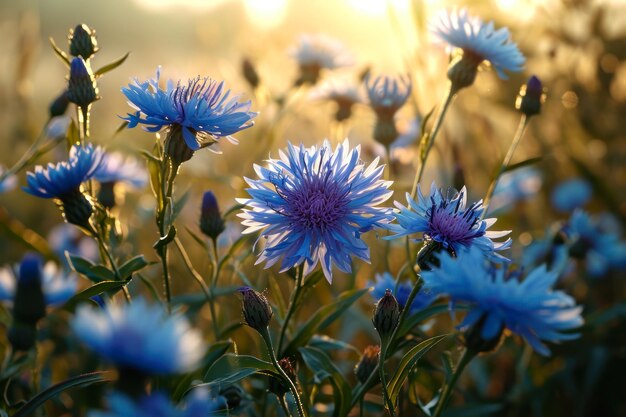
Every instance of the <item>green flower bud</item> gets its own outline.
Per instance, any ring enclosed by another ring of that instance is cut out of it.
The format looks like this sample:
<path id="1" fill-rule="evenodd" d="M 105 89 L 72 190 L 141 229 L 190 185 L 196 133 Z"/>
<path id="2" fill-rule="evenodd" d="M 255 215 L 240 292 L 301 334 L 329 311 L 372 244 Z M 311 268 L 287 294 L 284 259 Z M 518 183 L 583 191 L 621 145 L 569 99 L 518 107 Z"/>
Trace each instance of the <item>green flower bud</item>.
<path id="1" fill-rule="evenodd" d="M 483 60 L 480 56 L 473 54 L 471 51 L 467 50 L 460 55 L 453 59 L 448 68 L 447 74 L 448 78 L 451 82 L 451 94 L 455 94 L 462 89 L 471 86 L 474 82 L 478 71 L 478 67 Z"/>
<path id="2" fill-rule="evenodd" d="M 377 302 L 374 312 L 373 319 L 373 323 L 379 334 L 382 339 L 390 335 L 395 329 L 398 324 L 400 313 L 400 307 L 398 301 L 389 289 L 387 289 L 384 296 Z"/>
<path id="3" fill-rule="evenodd" d="M 360 360 L 356 366 L 354 371 L 359 382 L 363 384 L 367 381 L 370 376 L 374 371 L 379 362 L 379 357 L 381 349 L 379 345 L 371 345 L 366 347 Z"/>
<path id="4" fill-rule="evenodd" d="M 246 324 L 260 332 L 267 328 L 272 318 L 273 312 L 267 298 L 262 294 L 257 292 L 249 287 L 243 287 L 238 290 L 243 296 L 243 313 Z"/>
<path id="5" fill-rule="evenodd" d="M 71 55 L 76 57 L 81 56 L 85 61 L 92 57 L 98 50 L 97 41 L 95 35 L 95 30 L 91 30 L 86 24 L 80 24 L 70 31 L 68 39 L 69 39 L 69 51 Z"/>
<path id="6" fill-rule="evenodd" d="M 284 396 L 290 389 L 281 379 L 274 377 L 270 377 L 269 385 L 268 390 L 279 397 Z M 295 363 L 288 358 L 283 358 L 278 361 L 279 365 L 292 382 L 296 385 L 297 383 L 297 372 L 295 367 Z"/>
<path id="7" fill-rule="evenodd" d="M 93 74 L 89 65 L 82 58 L 78 57 L 72 60 L 70 70 L 67 92 L 67 97 L 69 101 L 81 107 L 85 108 L 98 99 L 98 90 L 94 75 Z"/>
<path id="8" fill-rule="evenodd" d="M 254 65 L 250 59 L 244 58 L 242 62 L 242 73 L 245 79 L 249 84 L 252 88 L 256 89 L 260 84 L 260 78 L 256 69 Z"/>

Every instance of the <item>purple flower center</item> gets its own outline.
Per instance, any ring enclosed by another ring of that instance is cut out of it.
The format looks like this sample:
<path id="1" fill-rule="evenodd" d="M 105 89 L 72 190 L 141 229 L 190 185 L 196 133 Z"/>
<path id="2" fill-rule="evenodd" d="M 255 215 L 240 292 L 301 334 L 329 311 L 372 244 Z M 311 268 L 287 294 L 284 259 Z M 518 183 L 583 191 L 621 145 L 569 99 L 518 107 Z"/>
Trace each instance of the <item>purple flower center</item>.
<path id="1" fill-rule="evenodd" d="M 434 240 L 443 243 L 447 246 L 453 243 L 468 244 L 475 238 L 483 236 L 485 232 L 484 228 L 479 227 L 481 202 L 476 202 L 466 209 L 462 205 L 463 197 L 461 193 L 457 198 L 451 201 L 446 199 L 437 206 L 434 199 L 430 199 L 433 203 L 430 209 L 428 210 L 430 231 L 424 235 Z"/>

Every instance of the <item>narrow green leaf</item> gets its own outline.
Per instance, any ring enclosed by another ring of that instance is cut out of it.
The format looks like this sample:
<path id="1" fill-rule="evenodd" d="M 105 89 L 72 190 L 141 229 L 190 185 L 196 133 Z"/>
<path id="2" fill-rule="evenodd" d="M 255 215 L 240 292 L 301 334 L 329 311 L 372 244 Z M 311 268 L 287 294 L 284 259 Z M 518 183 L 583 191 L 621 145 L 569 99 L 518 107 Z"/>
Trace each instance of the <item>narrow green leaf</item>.
<path id="1" fill-rule="evenodd" d="M 171 218 L 170 222 L 173 223 L 180 213 L 189 199 L 191 190 L 188 190 L 173 204 Z"/>
<path id="2" fill-rule="evenodd" d="M 225 341 L 219 341 L 211 345 L 208 352 L 205 356 L 204 361 L 203 361 L 207 369 L 204 379 L 206 381 L 207 379 L 208 371 L 215 362 L 220 358 L 225 355 L 228 350 L 232 348 L 234 344 L 232 340 L 227 340 Z"/>
<path id="3" fill-rule="evenodd" d="M 65 63 L 67 67 L 70 67 L 70 61 L 68 55 L 57 46 L 53 38 L 51 37 L 50 36 L 49 41 L 56 55 Z"/>
<path id="4" fill-rule="evenodd" d="M 243 235 L 236 240 L 230 248 L 226 255 L 219 261 L 218 270 L 222 270 L 224 265 L 236 252 L 246 241 L 250 240 L 254 235 Z"/>
<path id="5" fill-rule="evenodd" d="M 171 225 L 166 236 L 160 238 L 153 246 L 157 251 L 161 249 L 162 249 L 162 247 L 168 244 L 173 241 L 176 235 L 176 228 L 172 225 Z"/>
<path id="6" fill-rule="evenodd" d="M 209 251 L 209 247 L 205 239 L 191 229 L 187 226 L 184 226 L 186 231 L 191 235 L 194 240 L 195 241 L 207 252 Z"/>
<path id="7" fill-rule="evenodd" d="M 395 404 L 401 389 L 410 371 L 417 363 L 422 356 L 441 341 L 450 335 L 439 335 L 423 341 L 411 349 L 405 354 L 397 368 L 396 372 L 387 385 L 390 399 Z"/>
<path id="8" fill-rule="evenodd" d="M 351 396 L 352 394 L 350 386 L 341 372 L 336 366 L 328 355 L 323 351 L 314 347 L 302 347 L 298 349 L 304 362 L 313 373 L 317 384 L 328 378 L 333 387 L 334 399 L 333 417 L 345 416 L 350 412 Z"/>
<path id="9" fill-rule="evenodd" d="M 246 205 L 242 204 L 237 204 L 231 207 L 223 213 L 222 217 L 225 218 L 230 215 L 246 207 Z"/>
<path id="10" fill-rule="evenodd" d="M 117 136 L 117 135 L 125 129 L 126 129 L 129 123 L 129 122 L 125 120 L 120 125 L 115 131 L 113 135 L 113 137 Z M 142 152 L 146 152 L 146 153 L 148 152 L 144 151 Z"/>
<path id="11" fill-rule="evenodd" d="M 356 357 L 360 357 L 360 353 L 358 349 L 352 345 L 348 343 L 344 342 L 340 340 L 334 339 L 325 335 L 319 335 L 315 334 L 311 339 L 308 346 L 316 347 L 324 351 L 335 350 L 344 350 L 353 353 Z"/>
<path id="12" fill-rule="evenodd" d="M 80 303 L 82 301 L 90 299 L 90 298 L 101 294 L 108 291 L 115 291 L 120 289 L 128 283 L 125 281 L 101 281 L 82 291 L 76 294 L 72 297 L 64 304 L 63 308 L 69 311 L 73 311 L 79 302 Z"/>
<path id="13" fill-rule="evenodd" d="M 435 304 L 424 309 L 410 316 L 404 321 L 402 325 L 398 331 L 397 337 L 399 338 L 405 335 L 410 332 L 413 328 L 432 316 L 445 312 L 449 311 L 449 306 L 446 304 Z M 466 309 L 462 306 L 455 306 L 455 310 L 460 311 Z"/>
<path id="14" fill-rule="evenodd" d="M 297 349 L 302 346 L 306 345 L 314 334 L 319 332 L 327 327 L 343 314 L 344 311 L 363 295 L 371 290 L 367 288 L 363 289 L 347 291 L 339 295 L 336 301 L 317 310 L 312 317 L 308 319 L 306 323 L 300 327 L 285 349 L 281 356 L 290 356 L 296 353 Z"/>
<path id="15" fill-rule="evenodd" d="M 66 250 L 65 255 L 69 263 L 76 272 L 85 276 L 95 283 L 103 281 L 115 281 L 115 273 L 102 265 L 97 265 L 85 258 L 75 255 L 70 254 Z"/>
<path id="16" fill-rule="evenodd" d="M 147 261 L 145 259 L 143 255 L 139 255 L 132 258 L 119 267 L 119 273 L 121 279 L 126 280 L 130 278 L 132 274 L 138 271 L 151 264 Z"/>
<path id="17" fill-rule="evenodd" d="M 106 73 L 116 68 L 122 64 L 128 57 L 130 53 L 130 51 L 123 56 L 112 62 L 98 69 L 94 74 L 96 78 L 101 76 Z"/>
<path id="18" fill-rule="evenodd" d="M 210 367 L 205 375 L 204 380 L 211 385 L 216 385 L 227 386 L 232 384 L 257 373 L 262 373 L 276 375 L 272 363 L 264 361 L 256 357 L 247 355 L 226 354 L 222 356 Z"/>
<path id="19" fill-rule="evenodd" d="M 13 417 L 25 417 L 31 414 L 40 406 L 50 399 L 69 389 L 88 386 L 95 383 L 105 382 L 110 380 L 108 371 L 99 371 L 80 375 L 54 385 L 41 392 L 32 398 L 13 415 Z"/>
<path id="20" fill-rule="evenodd" d="M 538 163 L 544 159 L 541 155 L 540 157 L 536 157 L 532 158 L 507 166 L 504 172 L 510 172 L 523 167 Z"/>

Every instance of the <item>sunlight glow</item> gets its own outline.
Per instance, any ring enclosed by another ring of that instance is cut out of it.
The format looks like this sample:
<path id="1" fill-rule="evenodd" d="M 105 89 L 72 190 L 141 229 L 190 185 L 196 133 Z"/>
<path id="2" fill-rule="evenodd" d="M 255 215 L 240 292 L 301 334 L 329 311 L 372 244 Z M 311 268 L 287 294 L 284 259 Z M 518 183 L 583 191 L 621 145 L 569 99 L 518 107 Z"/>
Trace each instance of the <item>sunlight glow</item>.
<path id="1" fill-rule="evenodd" d="M 209 0 L 211 1 L 203 0 L 134 0 L 138 5 L 146 9 L 157 11 L 162 11 L 172 9 L 185 9 L 195 11 L 204 11 L 213 9 L 225 3 L 230 0 Z"/>
<path id="2" fill-rule="evenodd" d="M 287 0 L 244 0 L 244 4 L 247 16 L 254 25 L 262 29 L 268 29 L 276 26 L 282 22 L 285 17 L 287 9 Z"/>
<path id="3" fill-rule="evenodd" d="M 369 16 L 376 17 L 386 17 L 389 5 L 391 4 L 394 8 L 396 12 L 409 10 L 410 0 L 347 0 L 347 4 L 356 11 Z"/>

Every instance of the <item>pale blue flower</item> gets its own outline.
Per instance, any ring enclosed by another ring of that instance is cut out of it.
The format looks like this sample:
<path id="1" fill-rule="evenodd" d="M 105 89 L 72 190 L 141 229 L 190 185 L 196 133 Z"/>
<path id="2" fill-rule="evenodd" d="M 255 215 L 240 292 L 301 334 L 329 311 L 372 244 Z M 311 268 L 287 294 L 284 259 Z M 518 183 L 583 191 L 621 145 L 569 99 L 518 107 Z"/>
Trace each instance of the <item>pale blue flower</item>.
<path id="1" fill-rule="evenodd" d="M 302 34 L 299 39 L 298 45 L 289 50 L 289 54 L 297 61 L 300 66 L 314 66 L 320 69 L 335 69 L 341 67 L 352 65 L 353 59 L 345 47 L 342 43 L 324 34 Z"/>
<path id="2" fill-rule="evenodd" d="M 6 168 L 2 165 L 0 165 L 0 194 L 8 192 L 12 190 L 16 187 L 17 183 L 17 177 L 11 174 L 5 176 Z"/>
<path id="3" fill-rule="evenodd" d="M 262 230 L 259 239 L 265 238 L 265 245 L 256 264 L 264 262 L 268 268 L 282 259 L 281 272 L 305 263 L 305 274 L 314 269 L 319 262 L 328 281 L 332 282 L 332 265 L 345 272 L 350 272 L 352 255 L 369 262 L 369 248 L 361 239 L 361 234 L 386 223 L 392 219 L 390 208 L 377 207 L 393 194 L 388 189 L 392 182 L 381 180 L 384 166 L 378 166 L 378 159 L 366 166 L 360 159 L 360 146 L 351 149 L 347 139 L 333 151 L 328 141 L 317 147 L 305 148 L 303 144 L 298 147 L 289 144 L 286 152 L 280 151 L 278 160 L 270 159 L 266 167 L 254 166 L 259 180 L 245 179 L 250 186 L 247 190 L 252 198 L 237 200 L 248 207 L 239 216 L 244 219 L 242 224 L 247 226 L 244 234 Z"/>
<path id="4" fill-rule="evenodd" d="M 386 227 L 397 234 L 384 238 L 389 239 L 418 234 L 422 235 L 415 241 L 433 241 L 441 244 L 444 249 L 456 252 L 465 247 L 477 247 L 487 255 L 500 259 L 506 259 L 495 252 L 507 249 L 511 246 L 511 238 L 499 243 L 493 240 L 508 235 L 511 231 L 486 231 L 496 222 L 496 218 L 481 219 L 484 209 L 482 205 L 482 200 L 467 206 L 467 192 L 465 187 L 459 192 L 449 188 L 445 195 L 443 189 L 438 189 L 433 181 L 429 197 L 424 196 L 418 186 L 418 201 L 413 200 L 409 194 L 406 195 L 408 208 L 397 202 L 395 204 L 399 211 L 395 213 L 397 224 L 390 224 Z"/>
<path id="5" fill-rule="evenodd" d="M 468 250 L 464 249 L 458 253 L 456 258 L 444 252 L 440 254 L 441 266 L 430 271 L 422 271 L 422 277 L 426 288 L 436 294 L 450 297 L 451 307 L 458 303 L 469 304 L 470 310 L 458 328 L 464 329 L 482 322 L 481 337 L 487 342 L 499 336 L 504 328 L 522 337 L 540 354 L 549 356 L 550 350 L 542 342 L 557 342 L 575 339 L 580 335 L 576 333 L 564 333 L 580 327 L 584 323 L 581 315 L 582 307 L 576 305 L 575 300 L 564 292 L 551 290 L 558 277 L 557 273 L 548 271 L 544 265 L 531 271 L 522 281 L 517 277 L 507 276 L 506 268 L 497 268 L 487 261 L 483 253 L 477 248 L 473 247 Z"/>
<path id="6" fill-rule="evenodd" d="M 27 172 L 27 182 L 28 186 L 22 189 L 27 192 L 38 197 L 45 198 L 57 198 L 61 200 L 72 198 L 75 194 L 80 192 L 80 185 L 87 180 L 91 179 L 102 163 L 103 151 L 101 147 L 94 147 L 91 143 L 83 146 L 77 144 L 71 147 L 68 161 L 63 161 L 56 164 L 49 164 L 45 169 L 41 166 L 35 167 L 35 172 Z"/>
<path id="7" fill-rule="evenodd" d="M 221 396 L 214 397 L 207 391 L 200 388 L 195 388 L 178 406 L 172 403 L 168 396 L 161 392 L 157 392 L 135 399 L 118 392 L 112 392 L 107 396 L 108 411 L 100 411 L 92 410 L 86 415 L 89 417 L 207 417 L 212 415 L 216 415 L 218 411 L 227 409 L 226 399 Z"/>
<path id="8" fill-rule="evenodd" d="M 541 174 L 537 169 L 530 167 L 525 167 L 503 174 L 498 182 L 496 187 L 488 209 L 489 214 L 502 210 L 507 210 L 513 205 L 518 202 L 530 199 L 538 194 L 542 185 L 542 179 Z"/>
<path id="9" fill-rule="evenodd" d="M 99 251 L 98 246 L 94 239 L 86 236 L 78 227 L 67 223 L 61 223 L 51 229 L 47 237 L 48 242 L 51 249 L 58 257 L 68 267 L 65 254 L 66 251 L 71 255 L 76 255 L 94 262 L 99 259 Z"/>
<path id="10" fill-rule="evenodd" d="M 138 189 L 146 186 L 148 182 L 148 176 L 145 165 L 134 158 L 123 154 L 119 152 L 106 152 L 103 157 L 102 163 L 94 175 L 93 178 L 101 183 L 109 183 L 124 182 Z"/>
<path id="11" fill-rule="evenodd" d="M 159 86 L 160 68 L 155 79 L 143 82 L 136 81 L 121 90 L 127 98 L 129 105 L 137 110 L 126 117 L 130 128 L 143 124 L 148 132 L 156 132 L 164 128 L 176 125 L 181 127 L 185 143 L 193 151 L 200 149 L 203 144 L 201 139 L 203 134 L 208 134 L 215 140 L 221 137 L 226 137 L 233 140 L 232 135 L 253 125 L 252 119 L 258 114 L 250 111 L 251 101 L 239 102 L 239 96 L 230 96 L 230 90 L 225 90 L 224 83 L 208 78 L 198 78 L 190 79 L 185 85 L 179 81 L 175 87 L 172 82 L 168 82 L 165 90 Z"/>
<path id="12" fill-rule="evenodd" d="M 583 207 L 593 196 L 593 188 L 589 182 L 580 178 L 573 178 L 562 182 L 553 189 L 551 196 L 551 202 L 555 209 L 561 212 L 566 213 L 571 212 L 577 208 Z"/>
<path id="13" fill-rule="evenodd" d="M 380 118 L 381 116 L 392 117 L 406 102 L 412 91 L 412 84 L 410 78 L 401 76 L 397 78 L 385 76 L 379 76 L 371 82 L 369 75 L 365 80 L 366 87 L 370 105 Z"/>
<path id="14" fill-rule="evenodd" d="M 396 282 L 393 276 L 390 273 L 386 272 L 382 274 L 375 274 L 375 282 L 369 281 L 367 286 L 374 288 L 370 294 L 376 301 L 383 297 L 387 289 L 391 290 L 396 299 L 401 307 L 405 308 L 409 296 L 412 290 L 413 284 L 408 280 Z M 409 310 L 411 314 L 424 309 L 430 305 L 436 297 L 432 294 L 421 289 L 420 290 L 412 303 Z"/>
<path id="15" fill-rule="evenodd" d="M 120 368 L 129 368 L 149 374 L 174 374 L 193 370 L 197 367 L 205 352 L 206 348 L 199 332 L 191 328 L 188 321 L 182 316 L 169 316 L 162 306 L 158 304 L 149 305 L 143 298 L 135 298 L 130 305 L 108 305 L 106 309 L 96 309 L 86 306 L 79 307 L 71 325 L 78 338 L 103 358 Z"/>
<path id="16" fill-rule="evenodd" d="M 521 71 L 525 62 L 525 58 L 515 43 L 511 41 L 509 30 L 505 28 L 495 29 L 493 21 L 485 23 L 478 17 L 469 16 L 466 9 L 450 11 L 441 13 L 431 26 L 433 34 L 453 47 L 462 49 L 463 53 L 479 63 L 487 60 L 494 68 L 501 79 L 508 79 L 503 70 L 515 72 Z"/>
<path id="17" fill-rule="evenodd" d="M 72 272 L 67 272 L 60 270 L 54 262 L 47 262 L 41 270 L 41 257 L 35 256 L 40 261 L 32 264 L 39 268 L 41 279 L 41 284 L 45 302 L 47 306 L 56 306 L 62 304 L 76 294 L 78 282 L 78 278 L 76 274 Z M 19 275 L 12 267 L 4 267 L 0 269 L 0 301 L 4 301 L 12 303 L 15 295 Z"/>
<path id="18" fill-rule="evenodd" d="M 530 244 L 524 247 L 521 258 L 521 264 L 524 268 L 529 269 L 534 268 L 545 263 L 547 268 L 561 276 L 571 271 L 572 265 L 568 252 L 569 248 L 565 241 L 560 242 L 556 241 L 552 233 L 547 233 L 543 238 L 534 239 Z"/>

